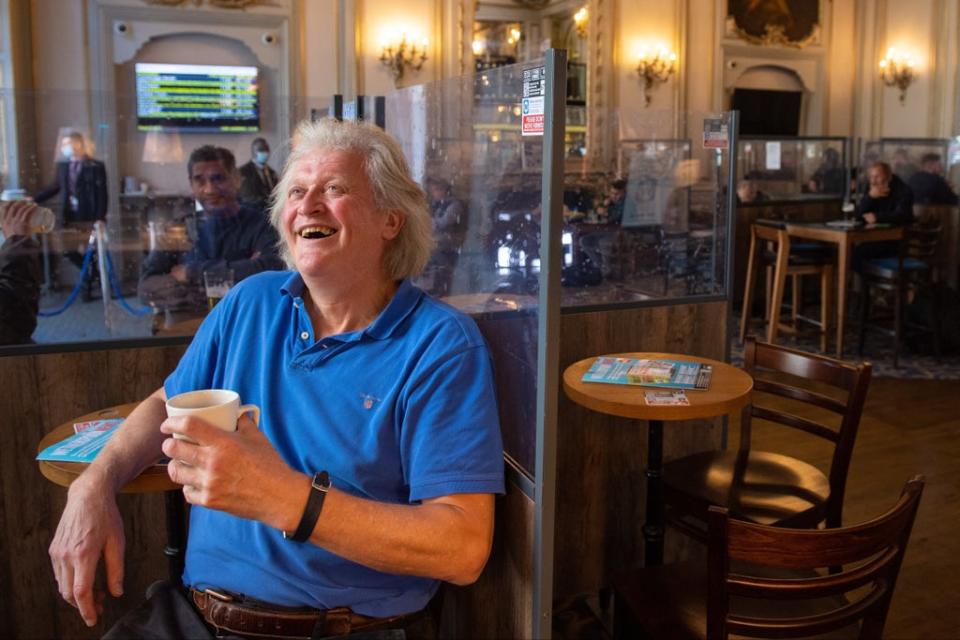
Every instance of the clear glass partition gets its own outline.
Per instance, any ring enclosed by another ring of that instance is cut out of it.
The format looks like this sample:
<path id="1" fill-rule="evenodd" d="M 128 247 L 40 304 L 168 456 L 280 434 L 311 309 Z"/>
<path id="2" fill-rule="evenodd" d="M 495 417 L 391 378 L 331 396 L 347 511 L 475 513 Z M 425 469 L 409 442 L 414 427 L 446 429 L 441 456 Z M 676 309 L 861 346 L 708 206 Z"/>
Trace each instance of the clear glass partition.
<path id="1" fill-rule="evenodd" d="M 494 354 L 506 452 L 532 477 L 535 463 L 537 364 L 543 153 L 543 136 L 522 136 L 521 127 L 524 70 L 543 66 L 543 61 L 484 70 L 475 75 L 401 90 L 387 96 L 386 129 L 399 140 L 412 166 L 412 171 L 428 195 L 437 246 L 428 267 L 416 283 L 422 288 L 476 318 Z"/>
<path id="2" fill-rule="evenodd" d="M 599 121 L 620 123 L 616 129 L 594 136 L 595 144 L 575 163 L 568 155 L 564 182 L 563 283 L 562 304 L 566 311 L 635 304 L 658 304 L 726 294 L 726 239 L 730 222 L 728 194 L 731 167 L 729 145 L 736 143 L 730 114 L 690 113 L 645 109 L 622 109 L 600 114 Z M 712 127 L 717 133 L 704 134 Z"/>
<path id="3" fill-rule="evenodd" d="M 960 181 L 960 137 L 950 138 L 884 138 L 869 140 L 861 140 L 858 166 L 857 195 L 861 196 L 868 189 L 867 174 L 868 167 L 877 161 L 889 163 L 894 174 L 906 183 L 921 191 L 925 185 L 922 174 L 926 172 L 938 175 L 946 179 L 956 194 Z"/>
<path id="4" fill-rule="evenodd" d="M 40 255 L 40 312 L 35 330 L 25 338 L 38 345 L 49 345 L 192 335 L 210 305 L 202 275 L 196 274 L 181 286 L 167 282 L 155 290 L 146 285 L 150 265 L 165 264 L 164 275 L 203 238 L 208 217 L 194 198 L 187 173 L 187 161 L 193 149 L 210 144 L 232 151 L 238 168 L 253 161 L 252 141 L 262 137 L 269 149 L 268 166 L 279 172 L 286 157 L 290 128 L 303 118 L 325 116 L 333 102 L 329 98 L 258 96 L 256 101 L 207 120 L 197 116 L 198 106 L 178 106 L 173 111 L 190 112 L 190 117 L 179 120 L 167 112 L 150 118 L 143 91 L 109 96 L 75 92 L 12 92 L 2 92 L 3 156 L 0 179 L 8 197 L 32 197 L 53 212 L 56 223 L 51 231 L 37 235 L 31 249 Z M 267 203 L 263 194 L 250 189 L 247 178 L 238 195 L 245 206 L 265 216 Z M 13 122 L 32 122 L 35 126 L 8 127 Z M 4 346 L 24 340 L 9 338 Z M 280 268 L 276 261 L 263 268 Z"/>
<path id="5" fill-rule="evenodd" d="M 741 193 L 740 200 L 747 203 L 768 200 L 791 200 L 838 199 L 848 197 L 850 169 L 852 161 L 849 139 L 840 137 L 788 137 L 782 138 L 745 136 L 740 138 L 737 151 L 737 178 Z"/>

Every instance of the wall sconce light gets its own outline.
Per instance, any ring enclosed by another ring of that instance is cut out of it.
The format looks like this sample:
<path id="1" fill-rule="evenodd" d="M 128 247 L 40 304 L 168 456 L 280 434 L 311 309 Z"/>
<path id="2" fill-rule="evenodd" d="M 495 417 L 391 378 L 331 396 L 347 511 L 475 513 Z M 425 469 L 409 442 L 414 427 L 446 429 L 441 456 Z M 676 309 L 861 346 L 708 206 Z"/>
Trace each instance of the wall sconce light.
<path id="1" fill-rule="evenodd" d="M 676 53 L 672 52 L 661 46 L 654 54 L 642 48 L 638 54 L 639 60 L 636 70 L 644 85 L 645 106 L 649 106 L 651 99 L 650 92 L 655 84 L 665 83 L 675 71 L 677 57 Z"/>
<path id="2" fill-rule="evenodd" d="M 891 46 L 879 64 L 881 77 L 885 85 L 891 87 L 897 87 L 900 91 L 899 99 L 901 104 L 905 104 L 905 97 L 907 89 L 915 80 L 914 67 L 915 61 L 912 55 L 900 52 Z"/>
<path id="3" fill-rule="evenodd" d="M 573 19 L 577 34 L 580 38 L 584 38 L 587 34 L 588 12 L 586 7 L 582 7 L 574 14 Z"/>
<path id="4" fill-rule="evenodd" d="M 420 45 L 407 43 L 407 35 L 403 33 L 399 43 L 387 43 L 383 45 L 379 59 L 382 64 L 389 69 L 394 78 L 395 86 L 399 84 L 408 68 L 413 71 L 419 71 L 427 59 L 426 51 L 428 42 L 424 37 Z"/>

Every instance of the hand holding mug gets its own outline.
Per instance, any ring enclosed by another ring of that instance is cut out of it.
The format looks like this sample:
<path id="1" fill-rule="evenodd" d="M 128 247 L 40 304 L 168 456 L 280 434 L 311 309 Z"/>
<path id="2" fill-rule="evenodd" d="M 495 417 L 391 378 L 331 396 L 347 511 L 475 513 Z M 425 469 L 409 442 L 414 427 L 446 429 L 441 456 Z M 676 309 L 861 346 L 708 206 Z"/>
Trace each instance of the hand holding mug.
<path id="1" fill-rule="evenodd" d="M 176 395 L 166 401 L 166 408 L 168 417 L 192 416 L 200 419 L 224 431 L 236 431 L 239 417 L 248 412 L 253 414 L 253 421 L 255 425 L 259 425 L 260 409 L 255 404 L 240 405 L 240 395 L 231 390 L 219 389 L 204 389 Z M 173 437 L 190 439 L 180 434 L 173 433 Z"/>

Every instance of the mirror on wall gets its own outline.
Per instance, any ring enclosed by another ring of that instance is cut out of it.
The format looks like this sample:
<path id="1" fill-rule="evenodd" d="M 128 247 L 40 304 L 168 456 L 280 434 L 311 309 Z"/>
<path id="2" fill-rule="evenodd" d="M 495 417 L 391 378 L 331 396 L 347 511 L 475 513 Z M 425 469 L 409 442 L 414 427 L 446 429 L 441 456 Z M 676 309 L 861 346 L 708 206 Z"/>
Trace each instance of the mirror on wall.
<path id="1" fill-rule="evenodd" d="M 548 48 L 562 48 L 568 51 L 567 90 L 567 125 L 565 145 L 569 159 L 583 158 L 587 152 L 586 144 L 587 74 L 587 39 L 589 26 L 586 3 L 582 0 L 560 2 L 537 0 L 503 0 L 478 2 L 468 32 L 471 36 L 472 68 L 478 72 L 490 71 L 500 67 L 539 59 Z M 478 108 L 497 109 L 499 114 L 508 114 L 517 109 L 506 100 L 498 100 L 486 90 L 481 78 L 475 98 Z M 504 138 L 512 138 L 512 131 L 507 130 L 515 124 L 507 117 L 503 127 L 483 133 L 498 141 Z"/>

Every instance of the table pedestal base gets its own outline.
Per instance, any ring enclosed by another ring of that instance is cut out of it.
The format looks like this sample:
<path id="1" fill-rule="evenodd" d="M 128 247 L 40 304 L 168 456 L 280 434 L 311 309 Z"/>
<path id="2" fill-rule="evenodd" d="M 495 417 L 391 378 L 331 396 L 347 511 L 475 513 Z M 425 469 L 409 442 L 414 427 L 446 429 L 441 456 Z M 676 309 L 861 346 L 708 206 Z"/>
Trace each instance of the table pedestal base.
<path id="1" fill-rule="evenodd" d="M 182 490 L 172 490 L 164 492 L 167 541 L 164 553 L 168 558 L 170 581 L 177 586 L 181 585 L 185 561 L 186 510 L 186 506 Z"/>
<path id="2" fill-rule="evenodd" d="M 645 514 L 646 519 L 642 529 L 645 541 L 644 554 L 644 565 L 649 567 L 663 564 L 664 544 L 664 508 L 662 478 L 663 438 L 663 420 L 648 420 L 648 464 L 646 472 L 647 482 L 647 490 Z"/>

